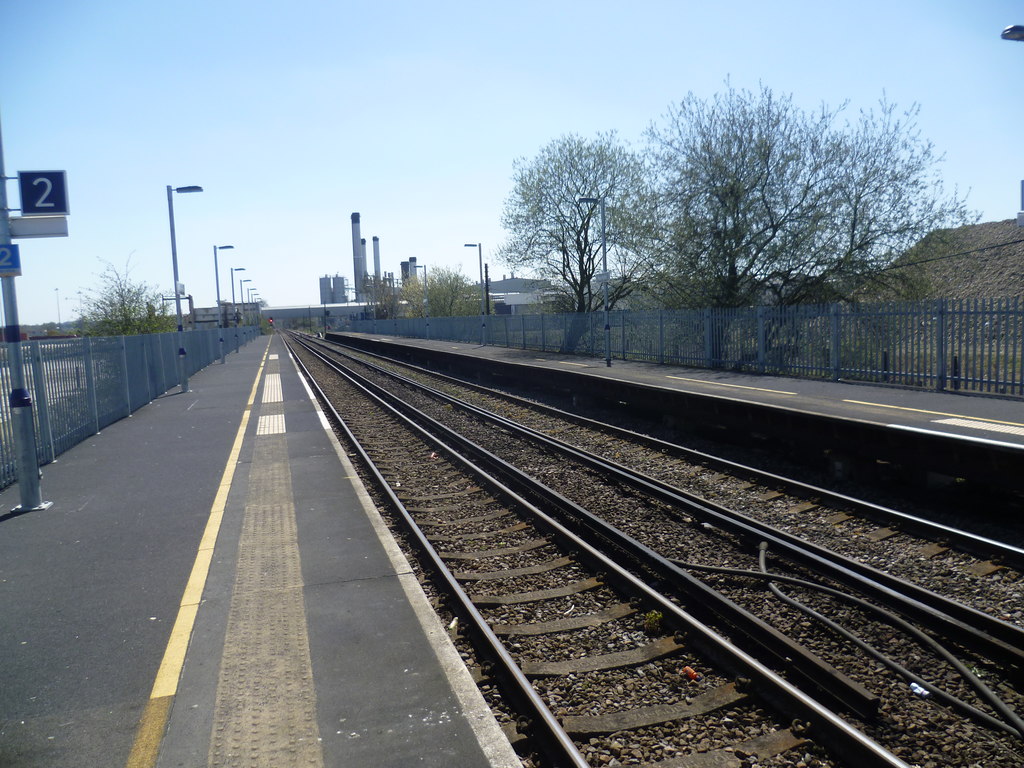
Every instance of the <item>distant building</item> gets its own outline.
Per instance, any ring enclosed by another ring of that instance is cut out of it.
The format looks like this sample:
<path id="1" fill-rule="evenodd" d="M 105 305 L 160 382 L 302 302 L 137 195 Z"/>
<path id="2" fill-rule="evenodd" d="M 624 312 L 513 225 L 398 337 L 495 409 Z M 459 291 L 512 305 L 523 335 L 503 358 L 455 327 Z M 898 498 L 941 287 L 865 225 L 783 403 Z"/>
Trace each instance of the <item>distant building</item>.
<path id="1" fill-rule="evenodd" d="M 332 276 L 325 275 L 319 279 L 320 299 L 320 304 L 347 303 L 347 294 L 346 277 L 339 275 Z"/>
<path id="2" fill-rule="evenodd" d="M 552 287 L 550 282 L 546 280 L 513 277 L 506 279 L 491 281 L 489 285 L 489 292 L 495 314 L 517 314 L 528 312 L 537 311 L 545 302 L 550 293 Z"/>

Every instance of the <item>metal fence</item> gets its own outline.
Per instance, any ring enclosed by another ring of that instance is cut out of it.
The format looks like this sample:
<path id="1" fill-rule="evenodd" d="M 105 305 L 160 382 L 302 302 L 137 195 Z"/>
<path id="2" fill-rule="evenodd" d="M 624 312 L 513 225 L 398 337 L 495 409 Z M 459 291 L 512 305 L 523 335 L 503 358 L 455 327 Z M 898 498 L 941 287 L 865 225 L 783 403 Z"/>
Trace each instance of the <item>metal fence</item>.
<path id="1" fill-rule="evenodd" d="M 179 383 L 177 368 L 178 348 L 176 332 L 122 337 L 91 337 L 29 341 L 22 344 L 25 386 L 32 396 L 38 460 L 41 465 L 51 462 L 60 454 L 112 423 L 134 412 Z M 0 345 L 0 386 L 4 395 L 0 406 L 0 489 L 16 481 L 14 434 L 8 394 L 11 388 L 7 345 Z M 213 329 L 184 333 L 186 371 L 190 375 L 220 358 L 220 331 Z M 224 329 L 224 353 L 233 352 L 259 335 L 259 329 L 254 327 Z"/>
<path id="2" fill-rule="evenodd" d="M 1024 397 L 1024 302 L 1017 298 L 993 300 L 941 300 L 863 305 L 825 305 L 610 313 L 611 356 L 617 359 L 823 379 L 873 382 L 932 389 L 966 391 L 1016 397 Z M 490 315 L 485 318 L 487 344 L 593 356 L 604 356 L 604 313 L 585 314 Z M 481 316 L 352 321 L 352 331 L 479 344 L 482 337 Z"/>

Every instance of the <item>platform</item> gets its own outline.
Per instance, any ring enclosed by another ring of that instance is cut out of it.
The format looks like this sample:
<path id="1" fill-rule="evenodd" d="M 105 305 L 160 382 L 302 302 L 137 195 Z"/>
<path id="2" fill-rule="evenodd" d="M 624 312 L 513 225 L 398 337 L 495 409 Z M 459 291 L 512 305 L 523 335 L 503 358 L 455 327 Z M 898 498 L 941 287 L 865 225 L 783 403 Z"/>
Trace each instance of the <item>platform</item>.
<path id="1" fill-rule="evenodd" d="M 0 765 L 31 767 L 88 766 L 507 766 L 520 765 L 293 365 L 280 337 L 261 338 L 192 377 L 190 393 L 170 393 L 84 442 L 43 469 L 42 496 L 54 505 L 46 511 L 8 514 L 19 502 L 17 485 L 0 493 Z"/>
<path id="2" fill-rule="evenodd" d="M 858 420 L 886 427 L 1003 443 L 1024 447 L 1024 408 L 1020 398 L 991 396 L 964 392 L 926 390 L 866 383 L 760 375 L 716 369 L 696 368 L 614 359 L 608 368 L 603 358 L 506 347 L 382 335 L 347 333 L 386 344 L 489 359 L 563 372 L 570 371 L 587 376 L 604 377 L 687 392 L 815 413 L 824 416 Z"/>

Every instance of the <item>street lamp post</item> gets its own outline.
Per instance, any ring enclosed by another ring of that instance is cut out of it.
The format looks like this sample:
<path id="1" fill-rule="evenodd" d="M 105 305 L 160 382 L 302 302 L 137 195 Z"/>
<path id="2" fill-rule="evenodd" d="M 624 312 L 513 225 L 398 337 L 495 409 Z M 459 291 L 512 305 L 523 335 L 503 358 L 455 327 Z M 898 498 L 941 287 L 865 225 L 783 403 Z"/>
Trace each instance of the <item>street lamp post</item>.
<path id="1" fill-rule="evenodd" d="M 224 324 L 222 321 L 222 311 L 220 295 L 219 280 L 218 249 L 222 250 L 233 249 L 234 245 L 214 246 L 213 247 L 215 270 L 216 303 L 217 313 L 217 327 L 219 331 L 219 345 L 221 364 L 225 364 L 224 339 Z"/>
<path id="2" fill-rule="evenodd" d="M 253 319 L 253 323 L 255 327 L 260 328 L 261 313 L 258 306 L 259 299 L 261 298 L 260 294 L 256 289 L 251 289 L 250 296 L 250 304 L 252 305 Z"/>
<path id="3" fill-rule="evenodd" d="M 246 306 L 244 289 L 243 287 L 244 283 L 252 282 L 252 279 L 239 279 L 239 299 L 243 305 L 241 315 L 242 324 L 245 324 L 246 317 L 245 317 L 247 310 Z"/>
<path id="4" fill-rule="evenodd" d="M 181 292 L 179 280 L 173 207 L 173 193 L 186 193 L 203 192 L 202 186 L 195 186 L 171 187 L 169 184 L 166 188 L 168 205 L 171 245 L 175 302 L 177 323 L 178 357 L 178 367 L 180 390 L 183 393 L 188 391 L 188 379 L 185 361 L 186 350 L 184 344 L 183 321 L 181 309 Z"/>
<path id="5" fill-rule="evenodd" d="M 1012 25 L 1007 27 L 1002 31 L 1001 36 L 1002 39 L 1016 41 L 1024 41 L 1024 25 Z"/>
<path id="6" fill-rule="evenodd" d="M 481 346 L 486 346 L 487 342 L 486 323 L 486 317 L 489 312 L 486 299 L 486 291 L 483 272 L 482 251 L 482 243 L 467 243 L 464 247 L 476 247 L 478 250 L 479 270 L 479 274 L 481 294 Z"/>
<path id="7" fill-rule="evenodd" d="M 58 318 L 57 329 L 59 333 L 62 329 L 62 324 L 60 306 L 60 298 L 59 287 L 54 289 L 56 294 L 57 304 L 57 312 Z"/>
<path id="8" fill-rule="evenodd" d="M 235 296 L 234 282 L 233 275 L 235 271 L 245 271 L 246 268 L 243 267 L 233 268 L 229 269 L 230 277 L 232 296 L 232 324 L 237 327 L 238 323 L 238 314 Z"/>
<path id="9" fill-rule="evenodd" d="M 608 287 L 609 277 L 607 263 L 606 218 L 606 209 L 605 196 L 600 198 L 580 198 L 579 202 L 589 204 L 599 204 L 600 208 L 601 228 L 602 258 L 603 282 L 603 296 L 605 327 L 605 360 L 607 368 L 611 366 L 610 324 L 609 319 L 608 294 Z"/>
<path id="10" fill-rule="evenodd" d="M 1024 25 L 1012 25 L 1006 27 L 1001 34 L 1002 39 L 1014 41 L 1024 41 Z M 1017 223 L 1018 227 L 1024 227 L 1024 179 L 1021 182 L 1021 206 L 1017 216 Z"/>

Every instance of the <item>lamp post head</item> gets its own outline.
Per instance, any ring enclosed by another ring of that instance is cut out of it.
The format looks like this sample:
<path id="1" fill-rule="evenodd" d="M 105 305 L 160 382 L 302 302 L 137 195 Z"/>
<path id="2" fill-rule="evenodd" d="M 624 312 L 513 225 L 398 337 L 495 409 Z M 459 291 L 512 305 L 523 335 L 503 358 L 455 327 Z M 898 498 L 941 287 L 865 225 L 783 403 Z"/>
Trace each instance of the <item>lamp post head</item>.
<path id="1" fill-rule="evenodd" d="M 185 186 L 173 188 L 174 192 L 183 194 L 186 193 L 191 193 L 202 192 L 203 188 L 200 186 L 193 185 L 191 186 Z"/>
<path id="2" fill-rule="evenodd" d="M 599 198 L 589 197 L 578 198 L 578 203 L 593 204 L 598 204 L 601 202 Z"/>
<path id="3" fill-rule="evenodd" d="M 219 250 L 234 249 L 234 245 L 223 245 L 221 246 L 216 246 Z"/>
<path id="4" fill-rule="evenodd" d="M 464 247 L 478 247 L 478 244 L 476 243 L 468 243 L 464 244 Z"/>
<path id="5" fill-rule="evenodd" d="M 1024 25 L 1011 25 L 1004 29 L 1001 34 L 1001 38 L 1007 40 L 1024 41 Z"/>

